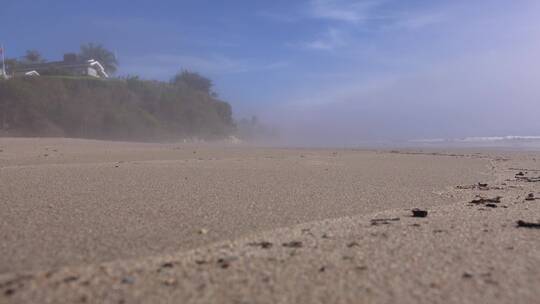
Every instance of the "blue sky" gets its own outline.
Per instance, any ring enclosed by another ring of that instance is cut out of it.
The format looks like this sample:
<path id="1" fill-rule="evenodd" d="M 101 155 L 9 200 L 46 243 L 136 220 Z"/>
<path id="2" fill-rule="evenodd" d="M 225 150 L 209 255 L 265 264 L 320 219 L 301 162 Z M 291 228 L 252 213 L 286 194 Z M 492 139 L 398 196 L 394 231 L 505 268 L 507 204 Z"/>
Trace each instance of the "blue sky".
<path id="1" fill-rule="evenodd" d="M 22 56 L 27 49 L 38 49 L 50 60 L 59 59 L 64 52 L 77 51 L 81 43 L 98 42 L 117 52 L 120 62 L 119 75 L 136 74 L 146 78 L 167 80 L 181 68 L 196 70 L 212 78 L 221 97 L 232 103 L 237 116 L 256 114 L 275 124 L 279 124 L 296 132 L 299 137 L 320 136 L 334 137 L 339 132 L 344 143 L 359 138 L 434 137 L 492 135 L 503 133 L 533 133 L 540 128 L 530 112 L 539 111 L 537 86 L 539 61 L 537 54 L 540 29 L 540 4 L 533 0 L 513 1 L 363 0 L 233 1 L 186 0 L 182 1 L 79 1 L 3 0 L 0 15 L 3 26 L 0 30 L 0 42 L 5 45 L 8 56 Z M 510 115 L 507 123 L 494 123 L 491 118 L 498 117 L 502 120 Z M 305 130 L 316 130 L 318 125 L 321 132 L 307 135 Z M 510 98 L 517 106 L 509 106 Z M 490 111 L 483 111 L 490 102 Z M 469 120 L 465 127 L 462 120 Z"/>

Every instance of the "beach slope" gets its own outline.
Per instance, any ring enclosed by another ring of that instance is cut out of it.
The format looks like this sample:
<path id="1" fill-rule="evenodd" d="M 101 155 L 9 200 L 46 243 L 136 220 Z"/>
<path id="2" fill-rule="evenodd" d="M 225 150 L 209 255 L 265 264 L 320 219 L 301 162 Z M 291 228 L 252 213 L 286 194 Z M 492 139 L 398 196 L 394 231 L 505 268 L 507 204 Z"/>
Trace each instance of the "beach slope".
<path id="1" fill-rule="evenodd" d="M 0 300 L 10 303 L 57 302 L 82 303 L 222 302 L 227 303 L 356 303 L 360 301 L 376 303 L 535 303 L 540 296 L 540 231 L 535 225 L 540 219 L 540 194 L 535 177 L 540 176 L 537 154 L 488 151 L 379 151 L 304 149 L 275 149 L 232 146 L 116 143 L 62 139 L 0 139 L 1 218 Z M 412 208 L 429 211 L 426 217 L 413 217 Z"/>

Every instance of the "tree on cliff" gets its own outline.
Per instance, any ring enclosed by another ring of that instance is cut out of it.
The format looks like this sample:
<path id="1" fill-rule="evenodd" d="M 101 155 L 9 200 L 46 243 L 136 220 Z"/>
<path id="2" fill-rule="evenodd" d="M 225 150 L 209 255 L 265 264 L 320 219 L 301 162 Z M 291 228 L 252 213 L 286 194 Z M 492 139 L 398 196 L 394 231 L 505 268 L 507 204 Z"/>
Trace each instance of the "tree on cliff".
<path id="1" fill-rule="evenodd" d="M 116 57 L 113 52 L 112 52 L 107 49 L 101 44 L 88 43 L 81 45 L 80 49 L 80 53 L 79 55 L 81 59 L 87 60 L 92 59 L 96 60 L 102 64 L 106 71 L 108 73 L 112 74 L 116 72 L 118 66 L 118 62 Z"/>
<path id="2" fill-rule="evenodd" d="M 12 58 L 6 58 L 5 61 L 5 67 L 7 71 L 8 75 L 22 63 L 17 60 L 18 59 Z"/>
<path id="3" fill-rule="evenodd" d="M 36 50 L 27 50 L 25 55 L 23 57 L 25 63 L 32 63 L 30 64 L 38 63 L 42 63 L 46 61 L 42 56 L 40 52 Z"/>
<path id="4" fill-rule="evenodd" d="M 171 83 L 177 85 L 182 83 L 193 89 L 207 93 L 210 95 L 214 96 L 214 93 L 212 91 L 213 84 L 211 80 L 205 77 L 204 77 L 197 73 L 188 71 L 184 69 L 172 78 Z"/>

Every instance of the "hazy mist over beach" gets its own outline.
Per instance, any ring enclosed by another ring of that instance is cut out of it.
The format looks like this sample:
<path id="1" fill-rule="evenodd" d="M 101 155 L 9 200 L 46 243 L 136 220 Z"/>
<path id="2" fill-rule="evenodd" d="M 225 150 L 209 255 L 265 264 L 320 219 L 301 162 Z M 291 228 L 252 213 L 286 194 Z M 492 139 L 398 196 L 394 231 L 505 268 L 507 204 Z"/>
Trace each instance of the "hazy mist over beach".
<path id="1" fill-rule="evenodd" d="M 346 62 L 338 75 L 326 75 L 324 80 L 300 93 L 288 103 L 277 109 L 269 119 L 285 125 L 285 135 L 291 142 L 324 143 L 335 145 L 353 145 L 362 141 L 381 142 L 439 138 L 444 139 L 487 136 L 538 135 L 540 130 L 540 87 L 538 83 L 540 76 L 539 43 L 537 38 L 540 32 L 540 12 L 538 2 L 530 1 L 523 2 L 489 1 L 440 3 L 426 10 L 399 11 L 395 12 L 396 20 L 386 19 L 384 8 L 386 1 L 374 1 L 371 6 L 361 7 L 357 13 L 363 17 L 348 19 L 350 11 L 336 2 L 316 1 L 320 7 L 333 8 L 335 14 L 318 17 L 333 19 L 340 33 L 355 32 L 375 38 L 364 44 L 361 38 L 349 36 L 321 51 L 331 57 L 337 56 Z"/>

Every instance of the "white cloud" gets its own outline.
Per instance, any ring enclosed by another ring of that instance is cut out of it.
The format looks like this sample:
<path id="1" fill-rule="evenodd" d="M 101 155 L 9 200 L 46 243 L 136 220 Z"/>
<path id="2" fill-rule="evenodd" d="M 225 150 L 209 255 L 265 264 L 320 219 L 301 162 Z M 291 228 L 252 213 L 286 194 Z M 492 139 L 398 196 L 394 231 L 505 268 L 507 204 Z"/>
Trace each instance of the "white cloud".
<path id="1" fill-rule="evenodd" d="M 374 8 L 382 4 L 383 0 L 353 1 L 349 0 L 313 0 L 310 2 L 309 13 L 312 18 L 328 19 L 338 21 L 357 23 L 365 21 L 373 17 L 371 13 Z"/>
<path id="2" fill-rule="evenodd" d="M 383 27 L 414 29 L 421 28 L 439 22 L 442 18 L 443 14 L 440 12 L 431 12 L 427 11 L 421 12 L 401 9 L 401 11 L 384 11 L 380 8 L 389 2 L 388 0 L 366 0 L 362 1 L 354 0 L 310 0 L 308 10 L 310 18 L 333 20 L 351 24 L 355 26 L 362 25 L 370 21 L 382 21 Z"/>
<path id="3" fill-rule="evenodd" d="M 259 11 L 254 14 L 258 17 L 260 17 L 269 20 L 281 23 L 290 23 L 298 21 L 301 19 L 299 16 L 290 12 L 281 12 L 263 11 Z"/>
<path id="4" fill-rule="evenodd" d="M 329 22 L 321 25 L 326 28 L 320 33 L 318 38 L 307 42 L 296 43 L 303 48 L 318 50 L 334 50 L 345 47 L 357 45 L 357 42 L 362 39 L 361 33 L 371 32 L 406 31 L 416 31 L 440 22 L 446 17 L 442 10 L 436 11 L 422 10 L 424 11 L 397 9 L 393 11 L 383 10 L 382 6 L 388 2 L 388 0 L 369 0 L 365 1 L 343 0 L 312 0 L 307 4 L 308 18 L 313 19 L 322 19 Z"/>
<path id="5" fill-rule="evenodd" d="M 441 22 L 445 18 L 443 13 L 435 12 L 437 13 L 410 14 L 404 14 L 395 19 L 391 27 L 401 29 L 418 29 L 433 25 Z"/>
<path id="6" fill-rule="evenodd" d="M 333 50 L 340 47 L 346 46 L 348 43 L 348 38 L 346 34 L 342 31 L 335 28 L 331 28 L 321 35 L 321 37 L 315 40 L 307 42 L 302 44 L 305 48 L 320 50 Z"/>

